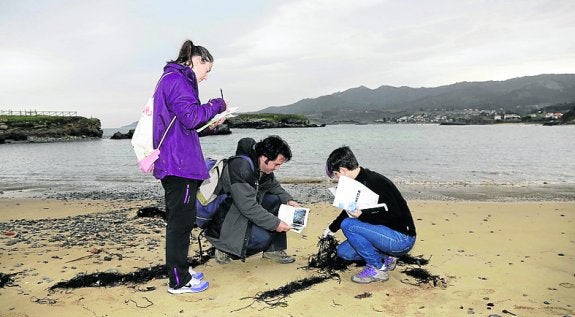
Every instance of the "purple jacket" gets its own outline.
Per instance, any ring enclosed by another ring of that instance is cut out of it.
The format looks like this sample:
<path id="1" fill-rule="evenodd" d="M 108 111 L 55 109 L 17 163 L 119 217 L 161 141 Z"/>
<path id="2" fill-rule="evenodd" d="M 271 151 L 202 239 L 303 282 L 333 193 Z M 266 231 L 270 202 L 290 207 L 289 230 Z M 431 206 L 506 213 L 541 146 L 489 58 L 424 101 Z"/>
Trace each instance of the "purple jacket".
<path id="1" fill-rule="evenodd" d="M 195 74 L 189 67 L 174 63 L 168 63 L 164 68 L 165 75 L 159 84 L 154 95 L 154 149 L 158 146 L 164 132 L 169 125 L 173 117 L 176 116 L 176 120 L 168 132 L 160 148 L 160 155 L 154 166 L 154 176 L 158 179 L 162 179 L 167 176 L 176 176 L 191 179 L 202 180 L 208 178 L 208 172 L 205 165 L 198 135 L 195 129 L 201 127 L 217 114 L 224 111 L 226 107 L 225 102 L 220 98 L 211 100 L 206 104 L 201 104 L 198 94 L 198 84 Z"/>

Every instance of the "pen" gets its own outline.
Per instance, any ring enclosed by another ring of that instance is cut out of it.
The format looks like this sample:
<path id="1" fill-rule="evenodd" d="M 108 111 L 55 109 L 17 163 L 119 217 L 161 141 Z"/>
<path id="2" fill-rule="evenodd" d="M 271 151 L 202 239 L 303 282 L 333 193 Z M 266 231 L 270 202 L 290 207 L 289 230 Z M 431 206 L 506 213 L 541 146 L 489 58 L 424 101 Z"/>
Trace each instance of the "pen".
<path id="1" fill-rule="evenodd" d="M 224 99 L 223 92 L 221 88 L 220 87 L 221 98 Z"/>

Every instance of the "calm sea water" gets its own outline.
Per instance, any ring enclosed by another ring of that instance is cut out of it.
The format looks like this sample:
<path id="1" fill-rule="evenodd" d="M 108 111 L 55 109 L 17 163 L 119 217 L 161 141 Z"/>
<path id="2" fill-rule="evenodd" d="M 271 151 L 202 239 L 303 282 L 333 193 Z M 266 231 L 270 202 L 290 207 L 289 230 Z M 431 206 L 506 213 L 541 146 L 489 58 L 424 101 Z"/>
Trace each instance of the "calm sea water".
<path id="1" fill-rule="evenodd" d="M 356 154 L 361 165 L 384 174 L 399 184 L 430 184 L 453 185 L 509 184 L 513 185 L 546 184 L 575 184 L 575 126 L 503 125 L 470 126 L 408 125 L 335 125 L 322 128 L 303 128 L 258 130 L 254 129 L 235 129 L 231 135 L 205 137 L 201 139 L 205 155 L 232 155 L 240 138 L 251 137 L 257 140 L 273 134 L 281 136 L 292 146 L 293 158 L 276 173 L 280 180 L 325 180 L 324 161 L 332 150 L 342 145 L 349 145 Z M 129 140 L 111 140 L 106 137 L 101 140 L 65 143 L 13 144 L 0 145 L 0 191 L 7 192 L 24 189 L 43 190 L 94 190 L 130 186 L 134 187 L 157 182 L 152 176 L 139 173 Z"/>

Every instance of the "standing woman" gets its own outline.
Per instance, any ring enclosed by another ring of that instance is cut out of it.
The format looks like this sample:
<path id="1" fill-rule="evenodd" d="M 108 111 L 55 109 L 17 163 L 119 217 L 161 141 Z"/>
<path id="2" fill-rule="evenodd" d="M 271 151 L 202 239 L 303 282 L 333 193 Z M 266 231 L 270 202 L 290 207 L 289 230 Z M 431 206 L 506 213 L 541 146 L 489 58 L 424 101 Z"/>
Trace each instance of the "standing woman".
<path id="1" fill-rule="evenodd" d="M 154 177 L 160 180 L 165 191 L 165 198 L 167 219 L 166 238 L 166 266 L 168 270 L 169 282 L 168 292 L 173 294 L 201 292 L 208 288 L 208 283 L 203 280 L 203 273 L 192 270 L 187 261 L 191 232 L 195 222 L 196 209 L 195 205 L 197 189 L 201 181 L 209 177 L 196 129 L 203 125 L 216 115 L 226 110 L 226 104 L 222 98 L 212 99 L 206 104 L 199 102 L 198 83 L 206 79 L 212 67 L 213 57 L 203 46 L 196 46 L 189 39 L 182 45 L 178 58 L 167 63 L 154 96 L 154 149 L 158 146 L 165 131 L 169 129 L 162 144 L 159 158 L 154 165 Z M 221 124 L 222 120 L 213 125 Z"/>

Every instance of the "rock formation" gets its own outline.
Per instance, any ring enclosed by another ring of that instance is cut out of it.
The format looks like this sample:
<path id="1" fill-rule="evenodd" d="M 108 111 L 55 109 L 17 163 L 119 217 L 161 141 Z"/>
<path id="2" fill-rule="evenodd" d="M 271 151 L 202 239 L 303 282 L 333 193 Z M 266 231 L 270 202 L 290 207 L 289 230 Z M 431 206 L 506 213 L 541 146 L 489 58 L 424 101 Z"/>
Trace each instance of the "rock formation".
<path id="1" fill-rule="evenodd" d="M 67 117 L 53 116 L 0 116 L 0 144 L 4 143 L 19 142 L 43 142 L 66 141 L 71 141 L 94 138 L 101 138 L 103 133 L 101 126 L 100 120 L 96 118 L 87 118 L 76 116 Z"/>

